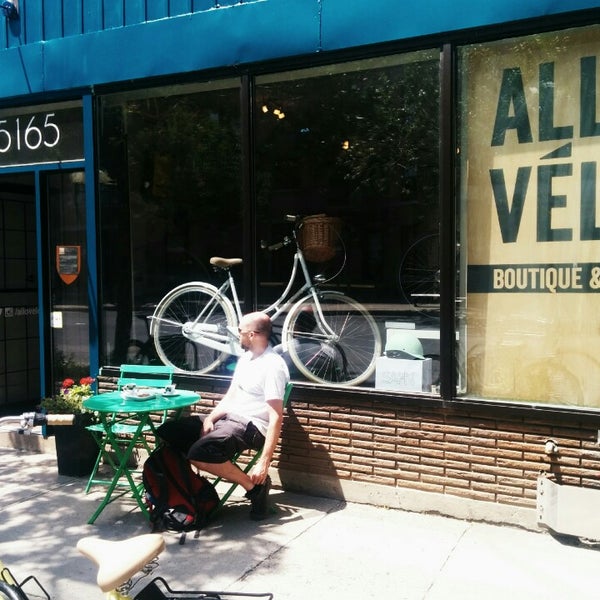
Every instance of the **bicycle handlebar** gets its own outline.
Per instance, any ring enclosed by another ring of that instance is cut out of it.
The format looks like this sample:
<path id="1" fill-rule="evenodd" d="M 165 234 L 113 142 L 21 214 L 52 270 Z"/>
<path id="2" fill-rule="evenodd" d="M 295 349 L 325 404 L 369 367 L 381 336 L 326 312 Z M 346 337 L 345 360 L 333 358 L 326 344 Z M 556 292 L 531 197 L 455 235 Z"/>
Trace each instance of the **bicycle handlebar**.
<path id="1" fill-rule="evenodd" d="M 292 239 L 287 236 L 282 240 L 283 241 L 270 245 L 269 246 L 265 240 L 261 240 L 260 244 L 262 249 L 266 249 L 268 251 L 275 251 L 280 249 L 292 243 Z"/>
<path id="2" fill-rule="evenodd" d="M 35 412 L 26 412 L 18 416 L 9 416 L 0 418 L 0 424 L 18 424 L 20 427 L 20 432 L 30 429 L 33 427 L 43 425 L 52 425 L 61 426 L 72 425 L 74 421 L 74 414 L 47 414 Z"/>
<path id="3" fill-rule="evenodd" d="M 47 425 L 58 426 L 64 426 L 73 424 L 75 415 L 71 414 L 51 414 L 43 416 L 47 417 L 45 419 Z"/>
<path id="4" fill-rule="evenodd" d="M 260 240 L 260 248 L 269 251 L 276 251 L 280 249 L 293 243 L 293 239 L 289 236 L 285 236 L 282 241 L 274 244 L 269 245 L 266 240 Z M 284 217 L 284 221 L 289 222 L 294 224 L 294 232 L 296 229 L 302 222 L 304 217 L 300 215 L 286 214 Z"/>

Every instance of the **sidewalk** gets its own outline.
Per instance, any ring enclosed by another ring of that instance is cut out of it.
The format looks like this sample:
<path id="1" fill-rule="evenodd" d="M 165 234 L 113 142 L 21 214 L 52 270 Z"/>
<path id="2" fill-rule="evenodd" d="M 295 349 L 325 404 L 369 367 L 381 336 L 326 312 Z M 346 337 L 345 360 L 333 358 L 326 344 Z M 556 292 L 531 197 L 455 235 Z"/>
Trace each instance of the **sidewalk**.
<path id="1" fill-rule="evenodd" d="M 165 577 L 174 589 L 188 588 L 273 593 L 275 600 L 340 599 L 476 600 L 600 598 L 598 567 L 600 557 L 597 548 L 564 544 L 547 533 L 455 520 L 439 516 L 404 512 L 272 490 L 272 499 L 278 511 L 271 519 L 257 523 L 248 519 L 248 504 L 239 497 L 230 503 L 215 522 L 202 531 L 198 540 L 189 533 L 185 545 L 179 546 L 176 535 L 166 534 L 167 547 L 156 573 Z M 148 525 L 134 505 L 126 501 L 113 503 L 92 526 L 85 524 L 103 493 L 83 494 L 84 480 L 57 476 L 55 456 L 0 448 L 0 559 L 11 568 L 19 580 L 34 573 L 55 600 L 91 599 L 104 597 L 95 584 L 95 566 L 75 551 L 77 539 L 90 535 L 116 540 L 148 532 Z"/>

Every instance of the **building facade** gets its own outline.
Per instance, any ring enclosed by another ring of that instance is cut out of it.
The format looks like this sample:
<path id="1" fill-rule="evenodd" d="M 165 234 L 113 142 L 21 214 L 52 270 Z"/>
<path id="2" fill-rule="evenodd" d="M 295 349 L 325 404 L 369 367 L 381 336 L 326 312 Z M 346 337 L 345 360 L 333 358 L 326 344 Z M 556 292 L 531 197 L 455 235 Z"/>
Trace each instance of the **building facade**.
<path id="1" fill-rule="evenodd" d="M 278 463 L 281 480 L 288 487 L 399 506 L 534 522 L 537 474 L 546 470 L 563 483 L 597 488 L 600 372 L 597 299 L 600 282 L 597 153 L 600 135 L 600 6 L 592 0 L 450 4 L 434 0 L 413 7 L 388 0 L 262 0 L 233 3 L 208 0 L 132 0 L 127 2 L 20 0 L 4 10 L 0 39 L 0 230 L 2 234 L 0 294 L 0 404 L 28 403 L 52 392 L 62 379 L 107 371 L 123 362 L 172 360 L 182 371 L 202 371 L 207 348 L 170 330 L 151 329 L 159 301 L 173 288 L 195 280 L 197 296 L 223 281 L 208 263 L 213 256 L 244 259 L 233 269 L 241 312 L 266 308 L 277 300 L 292 272 L 294 244 L 280 243 L 292 234 L 286 215 L 326 215 L 326 253 L 310 253 L 308 224 L 299 234 L 310 276 L 320 283 L 323 311 L 338 317 L 340 342 L 309 350 L 324 366 L 319 377 L 285 333 L 308 340 L 306 317 L 322 310 L 310 300 L 282 311 L 274 326 L 296 382 Z M 209 372 L 180 377 L 201 391 L 222 391 L 233 361 L 212 346 Z M 559 454 L 544 452 L 548 438 L 557 442 Z"/>

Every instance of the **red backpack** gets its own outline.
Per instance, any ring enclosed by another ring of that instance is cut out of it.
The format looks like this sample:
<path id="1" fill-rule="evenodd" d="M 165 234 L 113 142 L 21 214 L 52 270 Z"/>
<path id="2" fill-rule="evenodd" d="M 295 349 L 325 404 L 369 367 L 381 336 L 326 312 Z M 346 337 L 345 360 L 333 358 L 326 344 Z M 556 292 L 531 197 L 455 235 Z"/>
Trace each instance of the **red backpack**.
<path id="1" fill-rule="evenodd" d="M 183 532 L 194 530 L 198 531 L 206 524 L 209 514 L 219 504 L 219 497 L 213 484 L 207 479 L 196 473 L 192 468 L 189 461 L 180 453 L 168 446 L 162 446 L 151 453 L 143 465 L 142 479 L 146 492 L 146 502 L 154 529 Z M 183 535 L 181 543 L 186 539 Z"/>

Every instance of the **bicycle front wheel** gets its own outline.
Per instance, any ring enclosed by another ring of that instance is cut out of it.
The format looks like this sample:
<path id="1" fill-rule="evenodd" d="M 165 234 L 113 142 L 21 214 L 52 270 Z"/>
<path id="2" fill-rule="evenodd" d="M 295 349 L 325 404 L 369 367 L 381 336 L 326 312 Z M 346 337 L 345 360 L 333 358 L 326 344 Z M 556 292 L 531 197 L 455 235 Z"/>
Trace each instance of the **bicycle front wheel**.
<path id="1" fill-rule="evenodd" d="M 29 600 L 26 594 L 19 589 L 3 581 L 0 581 L 0 599 L 5 600 Z"/>
<path id="2" fill-rule="evenodd" d="M 194 374 L 206 373 L 215 369 L 229 356 L 227 352 L 210 347 L 194 341 L 184 334 L 185 328 L 191 324 L 210 325 L 213 330 L 221 332 L 226 336 L 228 327 L 236 327 L 237 320 L 231 307 L 211 286 L 200 283 L 196 283 L 181 286 L 172 291 L 158 304 L 153 317 L 153 327 L 154 343 L 158 356 L 163 363 L 175 367 L 176 371 Z"/>
<path id="3" fill-rule="evenodd" d="M 357 385 L 367 380 L 373 374 L 376 359 L 381 353 L 381 337 L 374 319 L 363 306 L 351 298 L 335 292 L 324 291 L 317 294 L 318 306 L 312 295 L 305 297 L 292 308 L 285 321 L 282 336 L 285 341 L 291 360 L 300 373 L 310 380 L 322 383 L 335 383 L 345 385 Z M 319 315 L 319 307 L 324 320 L 322 324 Z"/>

